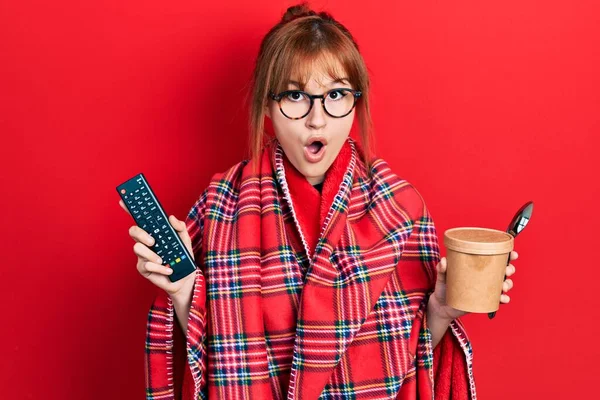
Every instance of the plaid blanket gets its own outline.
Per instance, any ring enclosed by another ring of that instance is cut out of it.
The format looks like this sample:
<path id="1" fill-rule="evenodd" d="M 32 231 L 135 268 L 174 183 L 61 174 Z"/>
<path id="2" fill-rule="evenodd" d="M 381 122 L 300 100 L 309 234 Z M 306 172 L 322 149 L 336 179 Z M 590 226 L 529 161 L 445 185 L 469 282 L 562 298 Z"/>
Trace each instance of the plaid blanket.
<path id="1" fill-rule="evenodd" d="M 370 175 L 361 161 L 362 150 L 350 137 L 328 172 L 318 212 L 305 205 L 297 179 L 279 144 L 275 141 L 262 152 L 259 172 L 254 174 L 247 159 L 214 176 L 185 219 L 200 273 L 196 277 L 186 336 L 180 331 L 169 296 L 160 291 L 152 304 L 148 317 L 146 345 L 146 395 L 148 399 L 476 399 L 471 346 L 461 321 L 455 319 L 434 352 L 426 318 L 426 306 L 436 280 L 435 267 L 440 258 L 437 234 L 430 214 L 417 189 L 393 173 L 383 159 L 374 160 Z M 312 221 L 320 223 L 316 232 Z"/>

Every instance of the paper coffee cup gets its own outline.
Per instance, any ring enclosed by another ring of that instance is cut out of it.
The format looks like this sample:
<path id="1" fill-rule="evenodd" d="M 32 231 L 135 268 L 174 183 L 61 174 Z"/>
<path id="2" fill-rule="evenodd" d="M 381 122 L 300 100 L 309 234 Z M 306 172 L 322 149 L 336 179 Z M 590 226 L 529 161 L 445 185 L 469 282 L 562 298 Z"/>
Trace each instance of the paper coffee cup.
<path id="1" fill-rule="evenodd" d="M 514 238 L 509 233 L 493 229 L 473 227 L 460 227 L 446 230 L 444 234 L 444 244 L 447 250 L 446 293 L 446 303 L 456 309 L 469 312 L 486 313 L 498 310 L 506 268 L 508 264 L 509 253 L 514 249 Z"/>

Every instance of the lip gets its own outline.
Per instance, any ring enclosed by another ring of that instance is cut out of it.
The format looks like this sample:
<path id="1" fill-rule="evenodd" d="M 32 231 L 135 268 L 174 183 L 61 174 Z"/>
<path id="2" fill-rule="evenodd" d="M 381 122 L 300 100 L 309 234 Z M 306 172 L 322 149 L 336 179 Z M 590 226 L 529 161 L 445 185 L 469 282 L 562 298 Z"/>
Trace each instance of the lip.
<path id="1" fill-rule="evenodd" d="M 321 161 L 324 157 L 326 150 L 327 144 L 327 140 L 323 137 L 311 137 L 307 142 L 304 148 L 304 155 L 306 160 L 311 163 L 317 163 Z M 323 144 L 320 150 L 315 155 L 310 151 L 308 147 L 315 141 L 319 141 Z"/>
<path id="2" fill-rule="evenodd" d="M 317 141 L 321 142 L 323 145 L 327 145 L 328 143 L 327 139 L 325 137 L 321 136 L 314 136 L 310 138 L 307 141 L 305 146 L 308 146 Z"/>
<path id="3" fill-rule="evenodd" d="M 324 157 L 326 148 L 328 146 L 324 145 L 323 145 L 319 151 L 315 154 L 312 153 L 307 146 L 305 147 L 304 148 L 304 152 L 305 158 L 308 162 L 313 163 L 317 163 L 321 161 Z"/>

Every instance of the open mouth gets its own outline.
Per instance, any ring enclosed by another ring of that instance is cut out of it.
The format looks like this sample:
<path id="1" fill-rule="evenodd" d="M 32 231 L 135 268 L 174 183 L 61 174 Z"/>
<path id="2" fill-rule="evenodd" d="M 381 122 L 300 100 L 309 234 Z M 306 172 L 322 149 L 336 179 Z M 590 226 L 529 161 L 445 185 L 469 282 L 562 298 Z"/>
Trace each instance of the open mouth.
<path id="1" fill-rule="evenodd" d="M 327 146 L 327 140 L 323 137 L 314 137 L 309 139 L 305 147 L 304 151 L 306 160 L 312 163 L 316 163 L 321 161 L 324 158 L 325 150 Z"/>
<path id="2" fill-rule="evenodd" d="M 309 151 L 313 154 L 317 154 L 321 149 L 324 145 L 321 141 L 318 140 L 311 143 L 311 144 L 307 146 Z"/>

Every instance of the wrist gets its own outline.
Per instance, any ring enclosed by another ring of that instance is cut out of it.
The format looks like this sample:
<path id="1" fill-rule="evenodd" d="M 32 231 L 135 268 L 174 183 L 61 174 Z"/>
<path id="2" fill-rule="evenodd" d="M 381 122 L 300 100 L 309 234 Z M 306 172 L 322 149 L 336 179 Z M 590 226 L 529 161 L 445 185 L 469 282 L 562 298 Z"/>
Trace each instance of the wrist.
<path id="1" fill-rule="evenodd" d="M 448 325 L 455 319 L 451 316 L 448 313 L 444 311 L 444 307 L 439 301 L 435 295 L 435 293 L 432 293 L 429 298 L 427 309 L 428 309 L 429 319 L 434 318 L 440 322 Z"/>
<path id="2" fill-rule="evenodd" d="M 168 294 L 174 304 L 181 305 L 187 305 L 191 303 L 192 296 L 193 292 L 193 280 L 190 285 L 186 285 L 177 291 L 173 293 Z"/>

